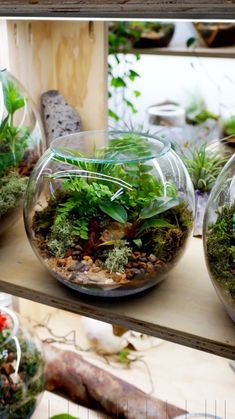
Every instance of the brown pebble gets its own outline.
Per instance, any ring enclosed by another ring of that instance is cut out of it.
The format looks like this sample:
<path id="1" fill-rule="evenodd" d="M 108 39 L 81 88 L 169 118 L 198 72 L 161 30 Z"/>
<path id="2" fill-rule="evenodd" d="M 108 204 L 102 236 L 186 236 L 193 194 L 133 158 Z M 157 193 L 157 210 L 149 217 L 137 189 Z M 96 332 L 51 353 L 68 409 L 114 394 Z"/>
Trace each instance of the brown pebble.
<path id="1" fill-rule="evenodd" d="M 81 262 L 77 264 L 76 267 L 77 271 L 84 272 L 86 269 L 87 271 L 87 266 L 82 262 Z"/>
<path id="2" fill-rule="evenodd" d="M 145 262 L 139 262 L 138 266 L 142 268 L 146 269 L 146 265 L 147 266 Z"/>
<path id="3" fill-rule="evenodd" d="M 81 246 L 78 244 L 75 246 L 76 251 L 77 250 L 82 251 L 83 250 Z"/>
<path id="4" fill-rule="evenodd" d="M 63 258 L 57 260 L 57 266 L 66 266 L 66 259 L 61 259 Z"/>
<path id="5" fill-rule="evenodd" d="M 133 273 L 129 273 L 126 275 L 127 279 L 132 279 L 134 275 Z"/>
<path id="6" fill-rule="evenodd" d="M 77 264 L 72 264 L 74 265 L 69 266 L 67 270 L 70 272 L 76 271 L 77 269 Z"/>
<path id="7" fill-rule="evenodd" d="M 91 269 L 91 271 L 96 273 L 101 271 L 101 268 L 97 266 L 93 266 Z"/>
<path id="8" fill-rule="evenodd" d="M 139 260 L 142 262 L 146 262 L 149 260 L 145 257 L 141 257 Z"/>
<path id="9" fill-rule="evenodd" d="M 149 263 L 148 261 L 147 265 L 146 269 L 147 267 L 147 272 L 152 273 L 155 271 L 153 264 L 150 262 Z"/>
<path id="10" fill-rule="evenodd" d="M 153 263 L 157 261 L 157 257 L 155 255 L 151 254 L 150 254 L 148 258 L 148 260 L 152 263 Z"/>

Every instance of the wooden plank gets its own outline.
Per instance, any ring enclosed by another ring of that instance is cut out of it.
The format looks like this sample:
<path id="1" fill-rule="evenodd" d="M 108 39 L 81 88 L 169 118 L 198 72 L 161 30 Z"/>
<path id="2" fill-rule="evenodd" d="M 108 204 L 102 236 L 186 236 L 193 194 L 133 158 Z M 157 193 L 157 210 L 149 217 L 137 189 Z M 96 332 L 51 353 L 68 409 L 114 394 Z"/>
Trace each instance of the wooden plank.
<path id="1" fill-rule="evenodd" d="M 59 89 L 72 106 L 76 107 L 81 117 L 83 130 L 96 129 L 101 129 L 106 126 L 107 108 L 107 45 L 106 28 L 104 22 L 82 21 L 66 21 L 62 23 L 58 21 L 50 21 L 12 20 L 7 22 L 7 26 L 9 57 L 9 69 L 23 84 L 39 108 L 41 93 L 51 89 Z"/>
<path id="2" fill-rule="evenodd" d="M 181 18 L 190 19 L 228 19 L 230 20 L 235 18 L 235 4 L 234 0 L 214 0 L 212 5 L 210 0 L 148 0 L 144 1 L 140 0 L 95 0 L 91 1 L 87 0 L 64 0 L 62 3 L 55 0 L 30 0 L 26 1 L 20 0 L 1 0 L 0 5 L 0 16 L 55 16 L 59 17 L 64 16 L 71 17 L 125 18 L 168 18 L 177 19 Z"/>
<path id="3" fill-rule="evenodd" d="M 229 58 L 227 59 L 235 58 L 235 47 L 211 48 L 199 47 L 193 48 L 187 48 L 183 46 L 172 46 L 174 47 L 169 46 L 169 47 L 160 48 L 132 49 L 125 52 L 127 53 L 147 55 L 154 55 L 175 56 L 194 57 L 217 58 Z"/>
<path id="4" fill-rule="evenodd" d="M 200 239 L 193 239 L 181 261 L 178 265 L 169 275 L 168 279 L 144 295 L 126 300 L 111 301 L 103 301 L 96 298 L 90 299 L 83 297 L 64 286 L 51 277 L 35 257 L 28 242 L 21 222 L 11 230 L 6 236 L 1 238 L 0 245 L 0 290 L 31 300 L 104 321 L 110 323 L 115 323 L 125 327 L 177 343 L 229 358 L 235 359 L 235 330 L 234 325 L 225 312 L 217 297 L 208 277 L 202 253 L 202 243 Z"/>

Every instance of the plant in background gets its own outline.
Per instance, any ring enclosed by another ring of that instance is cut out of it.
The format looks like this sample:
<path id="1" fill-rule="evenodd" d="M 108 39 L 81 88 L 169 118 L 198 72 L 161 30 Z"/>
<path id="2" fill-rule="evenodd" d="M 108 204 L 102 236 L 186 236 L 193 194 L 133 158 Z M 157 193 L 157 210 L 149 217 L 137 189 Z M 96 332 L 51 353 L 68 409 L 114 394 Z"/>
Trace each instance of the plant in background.
<path id="1" fill-rule="evenodd" d="M 216 120 L 216 122 L 219 118 L 219 116 L 215 114 L 208 109 L 206 104 L 203 98 L 199 97 L 192 97 L 189 102 L 186 108 L 186 117 L 187 123 L 194 125 L 199 125 L 205 122 L 209 119 Z"/>
<path id="2" fill-rule="evenodd" d="M 229 118 L 225 119 L 222 121 L 222 125 L 225 137 L 226 136 L 231 136 L 235 135 L 235 116 L 230 116 Z"/>

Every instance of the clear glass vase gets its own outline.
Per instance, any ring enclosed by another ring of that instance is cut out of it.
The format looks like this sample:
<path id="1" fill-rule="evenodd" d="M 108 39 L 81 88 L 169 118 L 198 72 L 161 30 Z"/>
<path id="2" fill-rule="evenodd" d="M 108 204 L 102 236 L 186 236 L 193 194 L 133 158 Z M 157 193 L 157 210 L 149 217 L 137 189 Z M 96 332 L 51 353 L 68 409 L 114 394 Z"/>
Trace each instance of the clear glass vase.
<path id="1" fill-rule="evenodd" d="M 6 231 L 18 218 L 21 213 L 24 194 L 26 189 L 27 181 L 30 173 L 39 158 L 45 150 L 45 140 L 41 121 L 40 117 L 26 91 L 22 85 L 8 71 L 4 70 L 0 72 L 0 234 Z"/>
<path id="2" fill-rule="evenodd" d="M 192 183 L 182 161 L 172 150 L 166 141 L 146 135 L 127 132 L 88 131 L 59 138 L 53 141 L 49 149 L 40 160 L 31 175 L 27 190 L 24 211 L 25 223 L 28 236 L 35 253 L 53 276 L 66 285 L 85 294 L 100 296 L 124 296 L 142 291 L 160 282 L 179 259 L 192 226 L 194 210 L 194 195 Z"/>
<path id="3" fill-rule="evenodd" d="M 204 219 L 203 235 L 204 239 L 204 248 L 207 265 L 210 276 L 215 289 L 227 312 L 235 323 L 235 155 L 233 155 L 227 163 L 218 178 L 210 195 L 208 202 Z"/>
<path id="4" fill-rule="evenodd" d="M 29 419 L 32 415 L 36 407 L 44 388 L 44 365 L 42 351 L 39 343 L 31 333 L 23 326 L 18 316 L 11 310 L 4 307 L 0 307 L 0 398 L 0 417 L 3 419 L 13 419 L 20 418 Z"/>

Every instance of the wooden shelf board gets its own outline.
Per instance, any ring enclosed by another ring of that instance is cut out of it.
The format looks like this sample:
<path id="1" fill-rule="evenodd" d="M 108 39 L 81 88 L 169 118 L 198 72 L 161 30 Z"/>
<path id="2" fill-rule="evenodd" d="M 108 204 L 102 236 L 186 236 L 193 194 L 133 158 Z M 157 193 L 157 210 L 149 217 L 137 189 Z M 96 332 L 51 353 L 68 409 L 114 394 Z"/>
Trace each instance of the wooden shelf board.
<path id="1" fill-rule="evenodd" d="M 55 0 L 33 0 L 29 1 L 19 0 L 1 0 L 0 5 L 0 16 L 55 16 L 59 17 L 63 16 L 70 17 L 128 18 L 132 19 L 139 18 L 145 18 L 158 19 L 162 18 L 171 19 L 217 19 L 221 20 L 226 19 L 231 20 L 235 18 L 235 5 L 233 0 L 213 0 L 213 6 L 209 0 L 145 0 L 92 0 L 94 1 L 86 0 L 81 1 L 75 0 L 64 0 L 62 3 Z"/>
<path id="2" fill-rule="evenodd" d="M 51 277 L 37 259 L 28 243 L 21 221 L 0 239 L 0 291 L 8 292 L 14 295 L 76 313 L 91 317 L 110 323 L 114 323 L 138 331 L 170 341 L 228 358 L 235 359 L 235 329 L 234 325 L 225 312 L 215 293 L 208 276 L 203 258 L 202 243 L 201 239 L 192 239 L 180 263 L 169 273 L 169 277 L 163 282 L 144 295 L 126 300 L 112 301 L 91 300 L 83 297 L 67 288 Z"/>
<path id="3" fill-rule="evenodd" d="M 194 57 L 217 58 L 235 58 L 235 47 L 211 48 L 201 47 L 191 48 L 187 48 L 183 46 L 173 46 L 175 47 L 168 46 L 170 47 L 158 48 L 132 49 L 127 52 L 135 54 L 136 53 L 148 55 L 154 55 L 181 56 L 190 57 L 188 56 Z"/>

